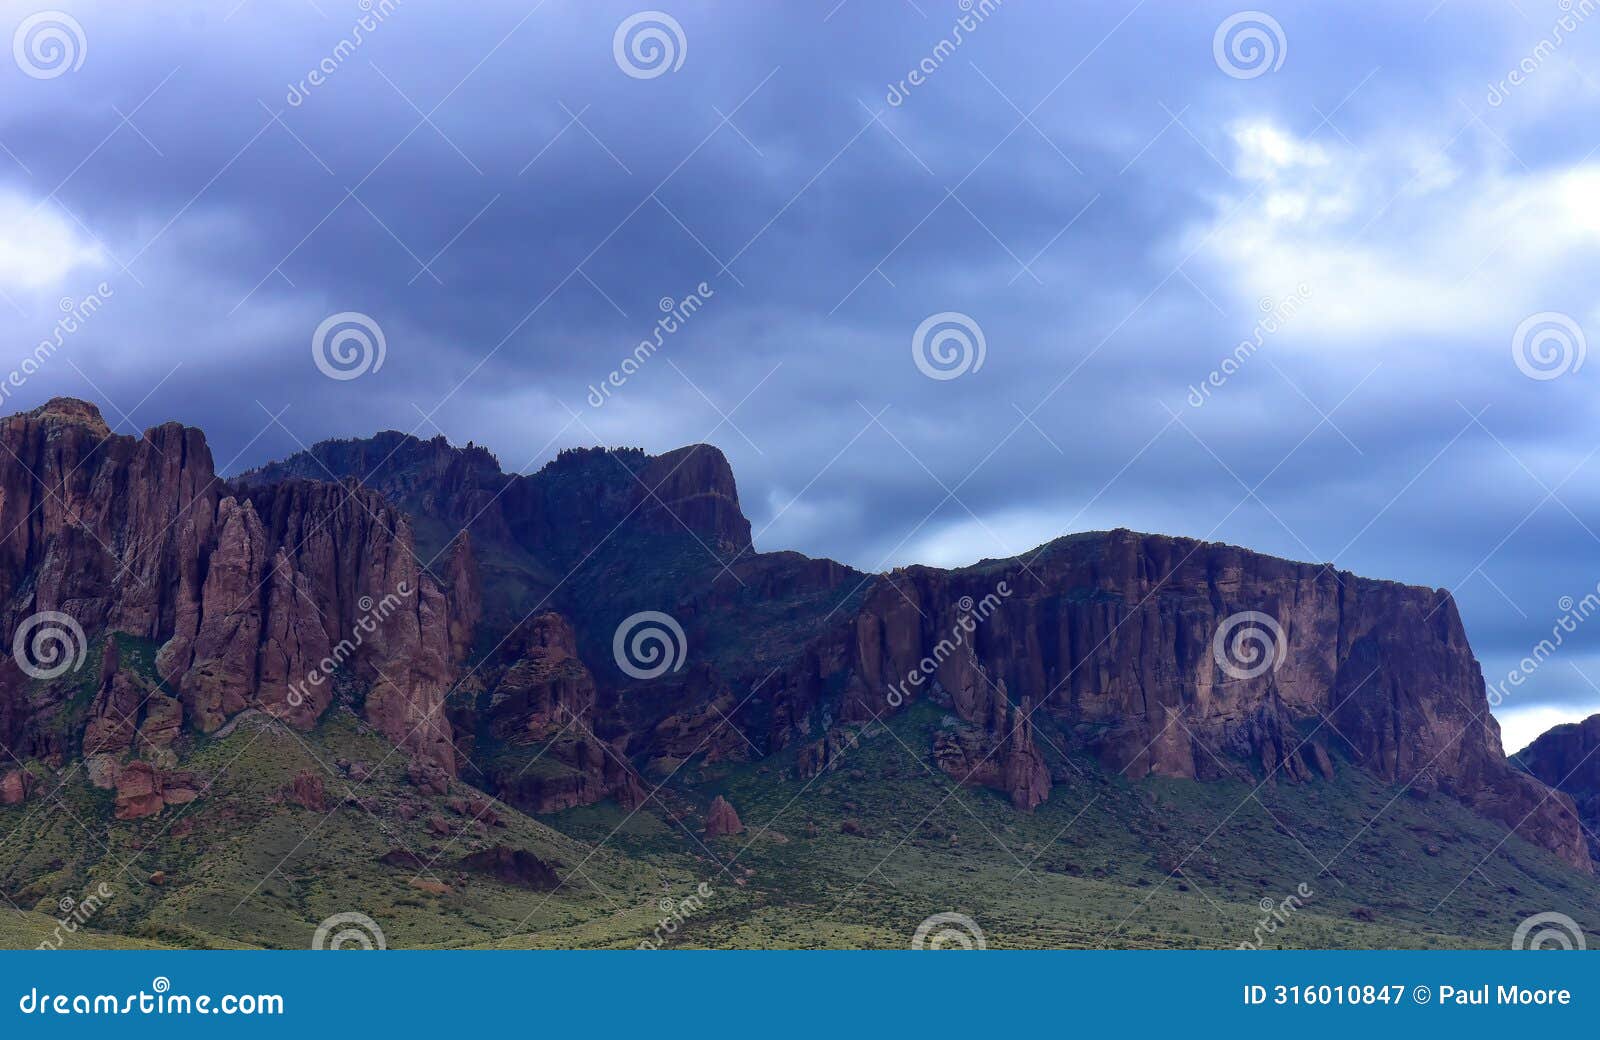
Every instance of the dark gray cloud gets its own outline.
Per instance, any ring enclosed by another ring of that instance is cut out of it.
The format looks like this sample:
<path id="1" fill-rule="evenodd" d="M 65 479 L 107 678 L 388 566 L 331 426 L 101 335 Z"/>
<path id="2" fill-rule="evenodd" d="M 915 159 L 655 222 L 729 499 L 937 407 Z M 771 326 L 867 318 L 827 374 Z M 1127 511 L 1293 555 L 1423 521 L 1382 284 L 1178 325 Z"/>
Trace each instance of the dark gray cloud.
<path id="1" fill-rule="evenodd" d="M 1590 277 L 1600 244 L 1599 86 L 1600 21 L 1551 3 L 1349 12 L 1277 3 L 1282 65 L 1253 79 L 1226 75 L 1212 50 L 1227 4 L 1001 5 L 947 48 L 960 8 L 951 3 L 670 4 L 687 44 L 681 68 L 650 79 L 627 76 L 612 56 L 613 31 L 638 8 L 620 3 L 400 4 L 349 48 L 362 8 L 345 0 L 173 2 L 152 10 L 71 0 L 86 46 L 81 67 L 49 79 L 0 68 L 0 320 L 18 360 L 51 332 L 62 300 L 110 289 L 108 303 L 9 399 L 18 408 L 64 392 L 96 399 L 127 430 L 175 417 L 206 429 L 220 461 L 236 471 L 319 439 L 393 427 L 488 444 L 511 470 L 538 466 L 562 446 L 600 441 L 659 449 L 709 439 L 729 452 L 762 546 L 831 555 L 865 568 L 1013 554 L 1068 530 L 1120 526 L 1207 537 L 1455 591 L 1487 672 L 1503 676 L 1600 580 L 1595 364 L 1540 381 L 1513 363 L 1512 334 L 1528 315 L 1553 310 L 1600 335 Z M 1581 625 L 1500 710 L 1515 732 L 1600 706 L 1600 624 Z M 383 369 L 346 382 L 326 378 L 312 362 L 311 331 L 342 310 L 371 315 L 387 339 Z M 972 316 L 987 341 L 983 367 L 951 380 L 928 379 L 912 362 L 912 333 L 926 317 L 947 310 Z M 705 283 L 705 305 L 598 409 L 585 398 L 653 329 L 663 297 L 679 301 Z M 1186 399 L 1244 340 L 1253 345 L 1198 408 Z M 934 70 L 891 105 L 887 94 L 926 58 Z M 8 33 L 35 10 L 8 5 Z"/>

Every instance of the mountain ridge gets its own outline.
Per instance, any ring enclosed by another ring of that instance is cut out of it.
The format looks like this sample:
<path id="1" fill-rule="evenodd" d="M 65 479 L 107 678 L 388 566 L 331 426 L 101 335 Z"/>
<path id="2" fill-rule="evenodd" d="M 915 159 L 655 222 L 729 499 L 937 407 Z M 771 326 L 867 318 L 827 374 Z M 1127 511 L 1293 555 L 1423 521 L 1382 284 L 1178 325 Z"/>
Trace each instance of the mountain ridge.
<path id="1" fill-rule="evenodd" d="M 1505 760 L 1476 663 L 1450 593 L 1267 556 L 1231 545 L 1120 530 L 1063 535 L 1027 555 L 946 570 L 918 565 L 870 575 L 834 561 L 754 548 L 727 457 L 707 444 L 651 456 L 637 449 L 569 449 L 530 475 L 505 474 L 487 450 L 396 434 L 332 441 L 226 480 L 214 473 L 203 433 L 169 422 L 134 438 L 109 433 L 92 404 L 62 398 L 0 421 L 0 528 L 0 618 L 12 632 L 42 613 L 65 613 L 82 629 L 89 665 L 45 678 L 0 659 L 0 738 L 25 767 L 0 770 L 0 803 L 37 805 L 84 777 L 128 823 L 171 821 L 210 799 L 216 778 L 194 770 L 209 738 L 249 711 L 314 741 L 345 710 L 397 748 L 411 792 L 385 796 L 396 812 L 416 799 L 457 799 L 463 784 L 529 816 L 569 818 L 613 806 L 681 828 L 701 784 L 731 771 L 761 791 L 834 785 L 865 737 L 893 729 L 928 776 L 954 790 L 993 791 L 1020 821 L 1077 795 L 1087 774 L 1115 783 L 1337 787 L 1356 774 L 1416 798 L 1448 798 L 1589 874 L 1592 856 L 1574 800 Z M 747 805 L 727 797 L 705 839 L 730 840 L 731 818 L 758 835 Z M 652 620 L 659 657 L 629 660 L 638 619 Z M 480 862 L 516 863 L 481 835 L 465 839 Z M 320 787 L 296 781 L 296 800 L 321 804 Z"/>

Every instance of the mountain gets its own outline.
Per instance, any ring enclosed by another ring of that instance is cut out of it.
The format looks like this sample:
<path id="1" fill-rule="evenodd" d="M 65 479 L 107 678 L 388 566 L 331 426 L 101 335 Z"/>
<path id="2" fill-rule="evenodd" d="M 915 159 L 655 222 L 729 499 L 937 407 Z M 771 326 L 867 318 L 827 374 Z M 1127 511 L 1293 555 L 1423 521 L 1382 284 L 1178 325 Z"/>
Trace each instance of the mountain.
<path id="1" fill-rule="evenodd" d="M 715 945 L 901 945 L 928 914 L 977 901 L 1014 945 L 1238 945 L 1265 895 L 1315 888 L 1299 941 L 1346 945 L 1502 943 L 1517 913 L 1593 902 L 1592 855 L 1572 799 L 1507 761 L 1451 596 L 1207 542 L 1121 531 L 1072 534 L 1015 559 L 869 575 L 829 560 L 755 549 L 727 458 L 707 444 L 653 456 L 636 449 L 571 449 L 531 475 L 506 474 L 488 451 L 398 434 L 330 442 L 228 480 L 216 474 L 202 433 L 170 422 L 136 438 L 112 434 L 91 404 L 61 398 L 0 423 L 0 618 L 17 651 L 0 662 L 0 736 L 13 761 L 0 774 L 0 888 L 19 911 L 42 908 L 108 870 L 135 889 L 106 916 L 110 931 L 173 944 L 303 945 L 320 913 L 376 906 L 407 944 L 632 945 L 651 936 L 661 892 L 705 878 L 721 895 L 673 940 Z M 1464 885 L 1479 864 L 1513 895 Z M 894 876 L 892 896 L 863 889 Z"/>
<path id="2" fill-rule="evenodd" d="M 1553 789 L 1571 797 L 1582 822 L 1592 857 L 1600 857 L 1600 759 L 1600 715 L 1594 715 L 1578 723 L 1558 725 L 1542 734 L 1527 747 L 1513 756 L 1513 762 Z"/>

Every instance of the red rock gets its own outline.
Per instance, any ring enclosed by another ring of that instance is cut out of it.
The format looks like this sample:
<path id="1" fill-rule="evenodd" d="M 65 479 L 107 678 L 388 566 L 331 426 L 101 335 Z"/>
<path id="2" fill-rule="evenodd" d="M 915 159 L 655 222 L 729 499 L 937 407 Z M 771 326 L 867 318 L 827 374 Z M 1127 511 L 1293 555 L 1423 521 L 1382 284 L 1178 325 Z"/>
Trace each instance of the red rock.
<path id="1" fill-rule="evenodd" d="M 446 794 L 449 789 L 450 775 L 435 763 L 425 759 L 413 759 L 408 766 L 408 777 L 410 782 L 426 793 L 438 795 Z"/>
<path id="2" fill-rule="evenodd" d="M 118 776 L 116 792 L 115 815 L 117 819 L 131 820 L 158 814 L 165 805 L 161 787 L 160 776 L 156 769 L 142 761 L 133 761 L 123 768 Z"/>
<path id="3" fill-rule="evenodd" d="M 33 775 L 25 769 L 15 767 L 0 776 L 0 805 L 19 805 L 25 801 L 35 786 Z"/>
<path id="4" fill-rule="evenodd" d="M 285 800 L 313 812 L 326 812 L 328 808 L 325 790 L 321 776 L 308 768 L 297 773 L 284 793 Z"/>
<path id="5" fill-rule="evenodd" d="M 507 884 L 539 891 L 551 891 L 560 886 L 560 880 L 553 867 L 538 857 L 524 850 L 501 845 L 497 845 L 488 849 L 468 855 L 458 862 L 459 869 L 491 876 Z"/>
<path id="6" fill-rule="evenodd" d="M 741 833 L 744 828 L 734 807 L 722 796 L 718 794 L 713 801 L 707 813 L 704 831 L 706 837 L 711 838 Z"/>
<path id="7" fill-rule="evenodd" d="M 643 802 L 644 791 L 624 753 L 605 743 L 594 733 L 596 693 L 595 676 L 578 655 L 575 634 L 569 622 L 557 612 L 544 612 L 522 624 L 506 639 L 503 655 L 511 663 L 492 677 L 487 719 L 491 733 L 499 740 L 516 745 L 533 745 L 541 759 L 566 767 L 563 771 L 529 770 L 513 759 L 490 767 L 488 779 L 500 798 L 531 813 L 551 813 L 611 797 L 630 810 Z"/>

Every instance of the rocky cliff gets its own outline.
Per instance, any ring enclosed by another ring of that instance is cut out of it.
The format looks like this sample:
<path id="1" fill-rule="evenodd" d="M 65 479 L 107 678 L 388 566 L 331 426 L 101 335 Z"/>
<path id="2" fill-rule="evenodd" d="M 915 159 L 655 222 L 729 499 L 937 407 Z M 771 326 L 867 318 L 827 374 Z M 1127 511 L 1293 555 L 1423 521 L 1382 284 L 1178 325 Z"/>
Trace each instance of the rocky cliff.
<path id="1" fill-rule="evenodd" d="M 1516 763 L 1538 780 L 1571 798 L 1584 825 L 1591 856 L 1600 857 L 1600 715 L 1594 715 L 1578 723 L 1559 725 L 1547 731 L 1514 757 Z"/>
<path id="2" fill-rule="evenodd" d="M 1085 749 L 1120 775 L 1291 782 L 1330 775 L 1338 758 L 1410 790 L 1442 790 L 1587 870 L 1589 857 L 1573 803 L 1507 764 L 1479 670 L 1449 593 L 1366 579 L 1328 567 L 1289 562 L 1225 545 L 1116 531 L 1065 538 L 1027 557 L 954 571 L 917 567 L 885 575 L 856 614 L 847 635 L 817 648 L 774 716 L 784 730 L 815 714 L 821 690 L 842 689 L 839 721 L 858 724 L 910 701 L 932 698 L 960 719 L 935 750 L 941 767 L 959 779 L 1002 788 L 1024 809 L 1048 796 L 1050 782 L 1039 751 Z"/>
<path id="3" fill-rule="evenodd" d="M 137 438 L 112 435 L 91 405 L 60 400 L 0 423 L 0 617 L 13 632 L 43 610 L 70 616 L 82 628 L 91 663 L 42 680 L 7 657 L 0 665 L 0 736 L 19 758 L 83 759 L 93 782 L 118 788 L 118 814 L 144 815 L 198 793 L 182 766 L 185 742 L 253 709 L 304 731 L 343 702 L 411 756 L 413 781 L 438 790 L 456 773 L 524 810 L 546 814 L 611 798 L 632 810 L 652 798 L 640 773 L 667 778 L 690 763 L 755 762 L 805 779 L 836 767 L 864 731 L 921 706 L 943 720 L 919 755 L 955 783 L 999 790 L 1019 813 L 1048 802 L 1064 770 L 1088 766 L 1121 776 L 1316 784 L 1344 769 L 1361 769 L 1403 791 L 1445 793 L 1586 871 L 1591 859 L 1572 799 L 1506 763 L 1478 669 L 1450 595 L 1192 540 L 1117 531 L 1068 536 L 1024 557 L 951 570 L 916 567 L 870 576 L 828 560 L 755 551 L 727 459 L 704 444 L 653 457 L 634 449 L 566 451 L 534 474 L 506 475 L 488 452 L 393 434 L 327 443 L 229 482 L 217 479 L 201 433 L 168 423 Z M 614 637 L 632 621 L 670 617 L 666 667 L 629 668 Z M 26 777 L 0 779 L 0 798 L 29 797 Z M 719 806 L 707 831 L 729 831 L 738 814 Z"/>
<path id="4" fill-rule="evenodd" d="M 958 782 L 999 789 L 1023 812 L 1047 800 L 1062 759 L 1085 753 L 1121 775 L 1311 783 L 1341 768 L 1359 768 L 1418 795 L 1441 790 L 1586 870 L 1590 859 L 1572 803 L 1507 763 L 1455 605 L 1447 593 L 1363 578 L 1328 567 L 1284 561 L 1229 546 L 1120 531 L 1067 536 L 1026 557 L 951 571 L 919 567 L 871 577 L 826 560 L 754 551 L 727 460 L 705 445 L 654 458 L 632 450 L 571 450 L 530 477 L 505 477 L 484 452 L 385 433 L 371 442 L 330 442 L 249 478 L 267 481 L 320 468 L 344 478 L 359 459 L 408 510 L 435 508 L 557 571 L 539 602 L 562 610 L 596 690 L 579 696 L 592 732 L 637 764 L 777 756 L 803 777 L 831 767 L 863 727 L 922 701 L 944 708 L 948 720 L 927 751 L 929 761 Z M 666 610 L 687 630 L 687 666 L 641 684 L 610 662 L 610 637 L 625 617 L 649 609 Z M 586 796 L 612 787 L 590 764 Z"/>
<path id="5" fill-rule="evenodd" d="M 95 783 L 119 788 L 119 814 L 141 815 L 195 795 L 187 778 L 170 773 L 178 758 L 172 749 L 186 730 L 210 734 L 247 708 L 259 710 L 306 730 L 328 709 L 341 682 L 356 687 L 369 723 L 408 751 L 451 775 L 457 767 L 442 703 L 476 621 L 477 595 L 471 551 L 463 537 L 433 561 L 418 556 L 408 518 L 368 488 L 293 480 L 269 487 L 235 488 L 217 477 L 203 434 L 170 422 L 136 437 L 112 434 L 93 405 L 63 398 L 0 423 L 0 617 L 9 632 L 29 632 L 34 643 L 0 662 L 0 737 L 15 756 L 61 760 L 83 754 Z M 156 648 L 150 660 L 127 660 L 122 639 Z M 101 663 L 92 677 L 82 663 L 91 655 Z"/>

